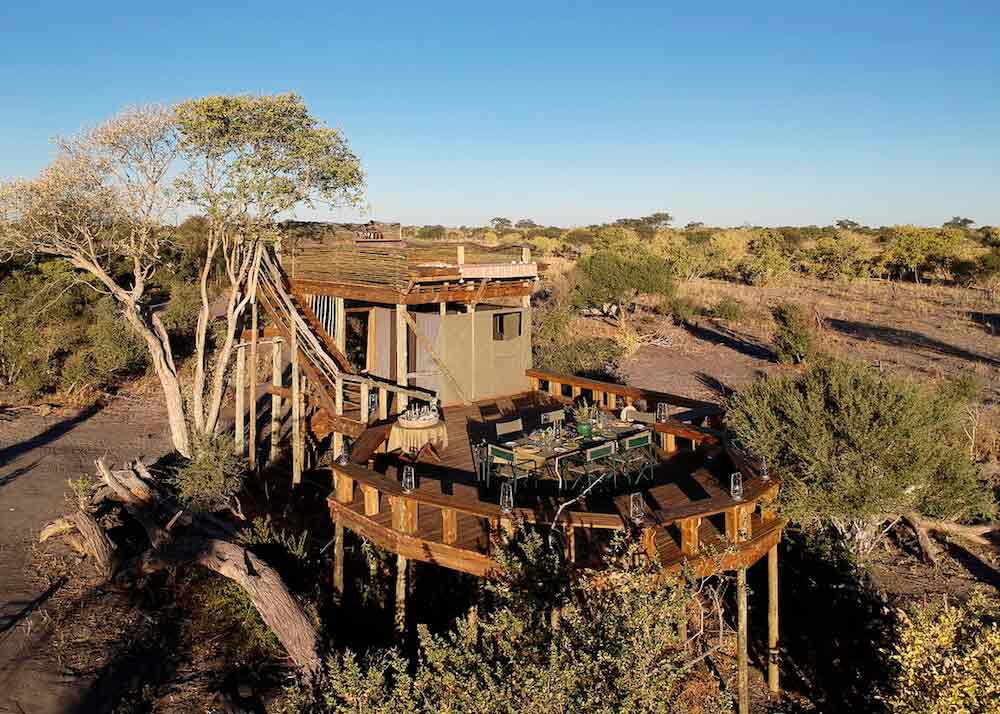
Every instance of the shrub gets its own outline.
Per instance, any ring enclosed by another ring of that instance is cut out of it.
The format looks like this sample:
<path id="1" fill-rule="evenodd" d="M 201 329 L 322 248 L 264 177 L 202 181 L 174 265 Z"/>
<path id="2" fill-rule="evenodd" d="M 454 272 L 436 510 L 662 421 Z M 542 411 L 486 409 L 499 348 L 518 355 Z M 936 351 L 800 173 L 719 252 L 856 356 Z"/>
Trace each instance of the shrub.
<path id="1" fill-rule="evenodd" d="M 787 275 L 791 268 L 791 262 L 785 247 L 784 241 L 780 234 L 770 230 L 762 230 L 747 245 L 748 255 L 739 263 L 738 271 L 742 279 L 749 285 L 765 285 L 777 282 Z"/>
<path id="2" fill-rule="evenodd" d="M 867 255 L 867 243 L 857 234 L 850 231 L 840 230 L 833 236 L 822 236 L 818 238 L 814 247 L 803 252 L 802 268 L 808 273 L 822 279 L 851 279 L 866 276 L 870 271 Z"/>
<path id="3" fill-rule="evenodd" d="M 712 315 L 716 318 L 727 322 L 738 323 L 746 319 L 748 315 L 748 308 L 744 302 L 730 296 L 724 296 L 712 309 Z"/>
<path id="4" fill-rule="evenodd" d="M 910 510 L 941 518 L 963 520 L 992 515 L 997 507 L 969 458 L 967 440 L 963 430 L 969 385 L 949 383 L 933 390 L 893 378 L 867 366 L 824 359 L 800 375 L 777 376 L 756 382 L 729 398 L 726 420 L 738 441 L 782 476 L 781 509 L 791 520 L 807 528 L 831 527 L 855 556 L 866 556 L 884 534 L 884 522 Z"/>
<path id="5" fill-rule="evenodd" d="M 812 321 L 807 311 L 800 305 L 793 303 L 782 303 L 775 308 L 773 313 L 776 324 L 776 328 L 773 340 L 776 353 L 780 362 L 798 364 L 811 360 L 817 355 L 816 334 Z"/>
<path id="6" fill-rule="evenodd" d="M 234 452 L 231 438 L 224 435 L 200 435 L 193 439 L 191 459 L 174 473 L 172 480 L 181 502 L 191 509 L 204 512 L 212 512 L 225 509 L 242 487 L 246 469 L 243 459 Z"/>
<path id="7" fill-rule="evenodd" d="M 931 602 L 919 604 L 911 613 L 902 615 L 897 640 L 889 656 L 895 671 L 885 700 L 890 714 L 944 714 L 1000 711 L 1000 629 L 997 624 L 1000 619 L 1000 600 L 977 593 L 965 603 Z"/>
<path id="8" fill-rule="evenodd" d="M 555 372 L 583 376 L 612 378 L 616 375 L 622 350 L 614 340 L 606 338 L 576 338 L 572 333 L 573 312 L 563 304 L 546 309 L 536 310 L 536 328 L 533 343 L 533 363 L 540 369 Z"/>
<path id="9" fill-rule="evenodd" d="M 629 564 L 639 561 L 637 548 L 616 548 L 605 572 L 570 579 L 553 549 L 545 548 L 539 535 L 526 535 L 516 546 L 525 554 L 518 565 L 502 554 L 504 572 L 496 582 L 485 581 L 495 605 L 480 608 L 478 629 L 473 633 L 463 617 L 445 634 L 431 634 L 426 626 L 419 627 L 419 655 L 412 665 L 398 649 L 372 651 L 362 658 L 350 652 L 328 658 L 312 689 L 302 686 L 291 689 L 285 701 L 284 713 L 362 712 L 375 714 L 441 712 L 633 712 L 722 714 L 731 711 L 731 701 L 704 667 L 691 664 L 702 657 L 703 640 L 690 643 L 687 652 L 679 633 L 685 605 L 692 602 L 692 585 L 679 577 L 653 577 L 649 569 Z M 559 627 L 550 625 L 551 609 L 560 606 Z"/>
<path id="10" fill-rule="evenodd" d="M 670 316 L 676 324 L 680 325 L 687 324 L 693 324 L 700 313 L 700 308 L 692 299 L 675 295 L 667 294 L 662 297 L 657 309 L 660 314 Z"/>
<path id="11" fill-rule="evenodd" d="M 144 344 L 119 314 L 117 309 L 111 298 L 104 298 L 97 303 L 94 313 L 94 321 L 87 331 L 88 349 L 97 386 L 106 387 L 116 378 L 135 375 L 141 372 L 148 363 L 148 352 Z"/>
<path id="12" fill-rule="evenodd" d="M 192 336 L 195 330 L 201 306 L 200 287 L 195 283 L 188 283 L 176 282 L 170 285 L 170 299 L 162 313 L 161 318 L 165 328 L 173 335 L 184 337 Z"/>
<path id="13" fill-rule="evenodd" d="M 624 325 L 630 305 L 640 293 L 661 294 L 672 292 L 673 287 L 669 268 L 663 260 L 642 249 L 638 249 L 627 253 L 620 253 L 614 250 L 602 249 L 582 258 L 577 265 L 580 276 L 576 297 L 578 304 L 605 309 L 609 306 L 616 308 L 618 320 Z"/>

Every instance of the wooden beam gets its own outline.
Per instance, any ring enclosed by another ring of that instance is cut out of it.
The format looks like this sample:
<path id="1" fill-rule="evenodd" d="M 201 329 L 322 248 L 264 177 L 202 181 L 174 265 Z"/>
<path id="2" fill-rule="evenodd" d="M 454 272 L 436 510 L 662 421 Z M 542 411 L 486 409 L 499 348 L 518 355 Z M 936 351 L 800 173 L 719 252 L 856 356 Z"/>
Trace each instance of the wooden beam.
<path id="1" fill-rule="evenodd" d="M 301 404 L 298 339 L 298 330 L 293 321 L 291 328 L 291 356 L 292 406 L 291 418 L 292 422 L 292 477 L 293 485 L 298 485 L 301 481 L 303 466 L 303 460 L 301 410 Z"/>
<path id="2" fill-rule="evenodd" d="M 378 515 L 380 508 L 380 496 L 379 491 L 375 488 L 365 484 L 358 484 L 363 495 L 364 501 L 364 511 L 366 516 Z"/>
<path id="3" fill-rule="evenodd" d="M 335 379 L 334 395 L 335 401 L 335 412 L 337 417 L 343 417 L 344 383 L 342 376 L 338 375 Z M 344 441 L 344 436 L 342 431 L 334 430 L 331 445 L 332 457 L 337 458 L 343 453 Z"/>
<path id="4" fill-rule="evenodd" d="M 747 581 L 746 568 L 737 568 L 737 608 L 738 612 L 737 635 L 737 658 L 738 670 L 737 675 L 738 703 L 738 714 L 750 714 L 749 695 L 748 639 Z"/>
<path id="5" fill-rule="evenodd" d="M 401 314 L 413 332 L 417 341 L 425 348 L 431 358 L 439 368 L 441 372 L 452 382 L 461 401 L 465 405 L 470 405 L 471 401 L 466 396 L 458 380 L 447 366 L 443 359 L 438 355 L 430 341 L 418 330 L 416 323 L 412 316 L 404 309 Z M 443 331 L 445 325 L 441 324 L 440 331 Z"/>
<path id="6" fill-rule="evenodd" d="M 335 521 L 334 567 L 333 580 L 333 588 L 336 601 L 341 601 L 344 593 L 344 525 L 338 517 Z"/>
<path id="7" fill-rule="evenodd" d="M 700 529 L 702 520 L 701 517 L 691 517 L 680 521 L 681 541 L 681 550 L 684 555 L 690 557 L 698 555 L 700 548 Z"/>
<path id="8" fill-rule="evenodd" d="M 620 396 L 630 396 L 634 399 L 642 399 L 648 402 L 663 402 L 692 409 L 699 408 L 705 408 L 705 417 L 713 413 L 721 413 L 722 409 L 716 404 L 679 395 L 617 384 L 570 375 L 554 373 L 537 369 L 530 369 L 525 372 L 530 377 L 534 376 L 546 381 L 551 377 L 562 383 L 580 387 L 584 389 L 610 392 Z"/>
<path id="9" fill-rule="evenodd" d="M 258 330 L 258 307 L 255 295 L 251 304 L 251 324 L 252 334 L 250 344 L 250 386 L 249 442 L 248 446 L 249 464 L 250 469 L 256 469 L 257 461 L 257 438 L 258 428 L 257 421 L 258 417 L 257 394 L 258 348 L 257 334 Z"/>
<path id="10" fill-rule="evenodd" d="M 451 509 L 441 508 L 442 522 L 442 539 L 445 544 L 454 544 L 457 540 L 457 512 Z"/>
<path id="11" fill-rule="evenodd" d="M 405 304 L 397 304 L 395 308 L 396 322 L 396 343 L 395 348 L 396 382 L 401 386 L 408 386 L 407 374 L 408 370 L 407 337 L 407 309 Z M 408 405 L 408 397 L 402 394 L 396 393 L 396 413 L 402 413 Z"/>
<path id="12" fill-rule="evenodd" d="M 401 555 L 397 555 L 396 564 L 395 621 L 395 627 L 397 634 L 401 637 L 405 635 L 406 629 L 406 604 L 408 559 Z"/>
<path id="13" fill-rule="evenodd" d="M 282 374 L 281 363 L 282 345 L 281 340 L 277 339 L 272 344 L 272 380 L 270 426 L 270 448 L 269 461 L 274 462 L 278 456 L 278 446 L 280 431 L 281 396 L 277 390 L 281 389 Z"/>
<path id="14" fill-rule="evenodd" d="M 246 407 L 245 402 L 246 390 L 245 365 L 246 361 L 245 348 L 241 346 L 236 349 L 235 392 L 235 446 L 237 453 L 242 457 L 245 453 L 245 431 Z"/>
<path id="15" fill-rule="evenodd" d="M 779 670 L 779 612 L 778 547 L 776 543 L 768 552 L 768 668 L 767 673 L 769 691 L 773 694 L 780 693 Z"/>

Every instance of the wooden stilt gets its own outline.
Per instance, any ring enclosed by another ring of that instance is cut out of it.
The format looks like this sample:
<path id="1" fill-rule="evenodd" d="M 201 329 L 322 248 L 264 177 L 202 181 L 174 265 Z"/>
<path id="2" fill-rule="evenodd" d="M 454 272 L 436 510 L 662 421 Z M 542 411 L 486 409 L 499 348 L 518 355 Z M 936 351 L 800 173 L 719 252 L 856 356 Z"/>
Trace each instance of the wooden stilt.
<path id="1" fill-rule="evenodd" d="M 245 347 L 241 345 L 237 349 L 236 353 L 235 396 L 235 445 L 236 451 L 241 457 L 245 452 L 245 421 L 246 417 L 245 408 L 245 364 L 246 360 Z"/>
<path id="2" fill-rule="evenodd" d="M 395 617 L 395 626 L 397 633 L 401 636 L 405 634 L 406 630 L 406 605 L 407 583 L 407 573 L 408 561 L 403 555 L 397 555 L 397 559 Z"/>
<path id="3" fill-rule="evenodd" d="M 366 383 L 362 383 L 360 386 L 360 412 L 361 422 L 366 425 L 369 423 L 370 417 L 370 407 L 369 403 L 370 397 L 370 386 Z"/>
<path id="4" fill-rule="evenodd" d="M 738 617 L 737 638 L 737 657 L 738 671 L 737 675 L 738 705 L 738 714 L 749 714 L 748 645 L 747 575 L 746 568 L 738 568 L 737 573 L 737 613 Z"/>
<path id="5" fill-rule="evenodd" d="M 344 382 L 342 377 L 338 375 L 335 380 L 335 411 L 338 416 L 343 415 L 344 389 Z M 331 450 L 333 459 L 337 458 L 343 453 L 344 445 L 344 437 L 342 433 L 338 432 L 334 432 L 332 436 Z"/>
<path id="6" fill-rule="evenodd" d="M 251 331 L 249 371 L 249 424 L 248 445 L 249 467 L 255 470 L 257 466 L 257 438 L 258 430 L 257 419 L 258 415 L 257 398 L 258 345 L 257 335 L 258 331 L 258 308 L 255 296 L 251 304 Z"/>
<path id="7" fill-rule="evenodd" d="M 778 546 L 774 544 L 768 553 L 768 682 L 769 690 L 772 694 L 776 694 L 780 691 L 779 672 L 779 614 L 778 607 L 779 603 L 778 580 Z"/>
<path id="8" fill-rule="evenodd" d="M 334 564 L 333 585 L 335 598 L 338 603 L 342 600 L 344 591 L 344 526 L 338 517 L 335 524 Z"/>
<path id="9" fill-rule="evenodd" d="M 274 462 L 278 456 L 278 445 L 280 434 L 281 397 L 276 390 L 272 392 L 271 401 L 270 428 L 270 448 L 269 461 Z M 282 386 L 281 351 L 281 339 L 275 339 L 272 344 L 272 386 L 279 390 Z"/>
<path id="10" fill-rule="evenodd" d="M 383 387 L 379 387 L 378 393 L 379 397 L 378 412 L 378 418 L 381 422 L 388 418 L 388 393 L 387 389 Z"/>
<path id="11" fill-rule="evenodd" d="M 408 379 L 407 326 L 405 315 L 407 309 L 406 305 L 398 304 L 395 309 L 396 323 L 396 349 L 395 353 L 396 375 L 396 383 L 404 387 L 408 385 Z M 402 413 L 408 407 L 408 396 L 397 392 L 396 397 L 396 413 Z"/>
<path id="12" fill-rule="evenodd" d="M 292 412 L 291 416 L 292 424 L 292 477 L 293 485 L 298 485 L 301 481 L 303 465 L 302 457 L 301 404 L 299 362 L 297 330 L 293 325 L 291 337 L 291 366 Z"/>

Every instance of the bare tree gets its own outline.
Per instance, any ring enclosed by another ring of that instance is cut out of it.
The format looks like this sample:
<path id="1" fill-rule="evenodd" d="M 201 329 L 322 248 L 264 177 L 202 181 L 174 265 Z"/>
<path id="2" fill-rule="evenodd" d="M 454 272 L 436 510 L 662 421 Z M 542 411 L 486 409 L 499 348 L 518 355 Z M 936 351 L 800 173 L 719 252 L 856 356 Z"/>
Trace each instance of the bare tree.
<path id="1" fill-rule="evenodd" d="M 226 387 L 226 371 L 246 310 L 261 249 L 277 237 L 277 217 L 303 204 L 359 201 L 364 180 L 358 160 L 338 131 L 321 126 L 296 94 L 269 96 L 210 97 L 183 102 L 175 107 L 151 106 L 127 110 L 98 127 L 58 143 L 59 157 L 36 178 L 0 184 L 0 248 L 8 253 L 60 257 L 97 279 L 88 283 L 116 299 L 126 320 L 146 343 L 164 392 L 174 449 L 186 456 L 191 456 L 191 434 L 216 434 Z M 185 402 L 168 334 L 147 297 L 150 282 L 161 263 L 161 249 L 169 233 L 165 219 L 181 201 L 204 212 L 208 220 L 208 246 L 200 272 L 201 308 L 195 334 L 194 375 L 190 403 Z M 210 344 L 211 304 L 210 277 L 219 262 L 224 271 L 225 325 L 214 345 Z M 122 263 L 129 267 L 120 279 Z"/>
<path id="2" fill-rule="evenodd" d="M 174 203 L 169 174 L 178 154 L 178 136 L 171 107 L 150 106 L 126 110 L 103 125 L 58 142 L 57 159 L 35 179 L 11 181 L 0 186 L 0 246 L 6 253 L 59 257 L 96 279 L 87 284 L 115 298 L 126 320 L 147 345 L 155 371 L 163 389 L 174 448 L 186 456 L 191 452 L 180 384 L 167 332 L 148 300 L 147 289 L 159 265 L 164 236 L 163 223 Z M 128 267 L 126 278 L 119 277 L 122 263 Z"/>

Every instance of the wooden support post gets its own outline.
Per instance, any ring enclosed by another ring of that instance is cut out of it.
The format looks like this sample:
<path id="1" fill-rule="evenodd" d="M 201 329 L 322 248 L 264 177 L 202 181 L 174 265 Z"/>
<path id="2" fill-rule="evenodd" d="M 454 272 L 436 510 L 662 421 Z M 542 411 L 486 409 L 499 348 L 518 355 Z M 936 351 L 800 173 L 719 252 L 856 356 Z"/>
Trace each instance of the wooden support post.
<path id="1" fill-rule="evenodd" d="M 335 379 L 335 412 L 337 416 L 343 416 L 344 388 L 344 380 L 339 374 Z M 335 459 L 343 453 L 344 445 L 344 435 L 340 432 L 334 432 L 332 436 L 331 447 L 332 457 Z"/>
<path id="2" fill-rule="evenodd" d="M 746 568 L 737 568 L 737 609 L 738 613 L 737 632 L 737 655 L 738 673 L 737 681 L 738 697 L 738 714 L 750 714 L 749 704 L 748 639 L 747 582 Z"/>
<path id="3" fill-rule="evenodd" d="M 360 420 L 363 424 L 368 425 L 370 418 L 370 406 L 369 402 L 370 398 L 370 388 L 368 384 L 364 382 L 360 384 Z"/>
<path id="4" fill-rule="evenodd" d="M 565 545 L 565 556 L 567 561 L 571 563 L 575 562 L 576 549 L 575 546 L 575 527 L 568 523 L 565 528 L 565 536 L 566 540 Z"/>
<path id="5" fill-rule="evenodd" d="M 301 401 L 297 329 L 293 322 L 291 333 L 291 364 L 292 412 L 291 417 L 292 425 L 292 479 L 293 485 L 298 485 L 301 481 L 303 462 L 301 411 Z"/>
<path id="6" fill-rule="evenodd" d="M 768 681 L 769 691 L 773 694 L 780 693 L 779 670 L 779 615 L 778 606 L 779 602 L 778 579 L 778 547 L 776 543 L 768 552 Z"/>
<path id="7" fill-rule="evenodd" d="M 581 388 L 575 385 L 571 385 L 571 394 L 574 401 L 580 396 L 581 392 Z"/>
<path id="8" fill-rule="evenodd" d="M 442 522 L 442 531 L 443 537 L 442 539 L 445 544 L 454 544 L 457 540 L 457 514 L 454 510 L 446 508 L 441 508 Z"/>
<path id="9" fill-rule="evenodd" d="M 388 418 L 388 393 L 386 387 L 379 387 L 378 393 L 379 395 L 378 414 L 378 418 L 381 422 Z"/>
<path id="10" fill-rule="evenodd" d="M 697 516 L 684 519 L 680 521 L 681 541 L 681 550 L 684 555 L 690 557 L 696 557 L 700 548 L 699 532 L 702 518 Z"/>
<path id="11" fill-rule="evenodd" d="M 456 255 L 458 265 L 463 265 L 465 262 L 465 249 L 464 245 L 458 245 L 457 248 L 457 257 Z"/>
<path id="12" fill-rule="evenodd" d="M 397 633 L 401 636 L 405 635 L 406 629 L 406 604 L 408 560 L 403 555 L 397 555 L 396 574 L 395 620 L 395 628 Z"/>
<path id="13" fill-rule="evenodd" d="M 257 421 L 258 415 L 257 392 L 258 354 L 258 308 L 255 295 L 251 304 L 251 331 L 249 374 L 250 378 L 249 391 L 249 399 L 250 403 L 249 416 L 248 452 L 250 469 L 255 470 L 257 465 L 257 445 L 258 425 Z"/>
<path id="14" fill-rule="evenodd" d="M 334 569 L 333 578 L 333 586 L 335 598 L 338 603 L 342 600 L 344 591 L 344 526 L 338 516 L 335 521 Z"/>
<path id="15" fill-rule="evenodd" d="M 399 386 L 408 386 L 408 377 L 407 330 L 408 328 L 405 313 L 407 309 L 406 305 L 397 304 L 395 309 L 396 321 L 396 342 L 395 349 L 396 381 Z M 408 407 L 408 396 L 397 392 L 396 397 L 396 413 L 402 413 Z"/>
<path id="16" fill-rule="evenodd" d="M 359 484 L 360 488 L 362 492 L 364 500 L 364 511 L 366 516 L 378 515 L 380 508 L 380 495 L 378 490 L 374 487 L 363 484 Z"/>
<path id="17" fill-rule="evenodd" d="M 477 367 L 476 362 L 477 351 L 476 342 L 476 311 L 475 304 L 469 303 L 466 308 L 469 315 L 470 325 L 470 346 L 471 382 L 469 398 L 474 401 L 477 397 L 476 371 Z"/>
<path id="18" fill-rule="evenodd" d="M 346 322 L 345 299 L 342 297 L 334 297 L 334 311 L 335 327 L 334 342 L 341 353 L 346 354 Z"/>
<path id="19" fill-rule="evenodd" d="M 245 428 L 246 410 L 245 399 L 246 392 L 245 365 L 246 361 L 245 348 L 242 344 L 237 349 L 236 354 L 235 395 L 235 445 L 237 453 L 241 456 L 245 454 Z"/>
<path id="20" fill-rule="evenodd" d="M 556 397 L 560 397 L 562 393 L 562 385 L 551 378 L 548 381 L 548 392 L 551 396 Z"/>
<path id="21" fill-rule="evenodd" d="M 521 246 L 521 263 L 531 263 L 531 251 L 530 247 L 526 246 Z"/>
<path id="22" fill-rule="evenodd" d="M 647 527 L 642 530 L 641 537 L 641 541 L 643 549 L 646 554 L 651 560 L 656 558 L 658 554 L 656 543 L 656 530 L 652 527 Z"/>
<path id="23" fill-rule="evenodd" d="M 272 391 L 271 400 L 270 429 L 270 446 L 269 461 L 274 462 L 278 456 L 278 446 L 280 430 L 281 397 L 276 391 Z M 272 344 L 272 386 L 276 388 L 282 388 L 281 349 L 281 339 L 275 339 Z"/>

